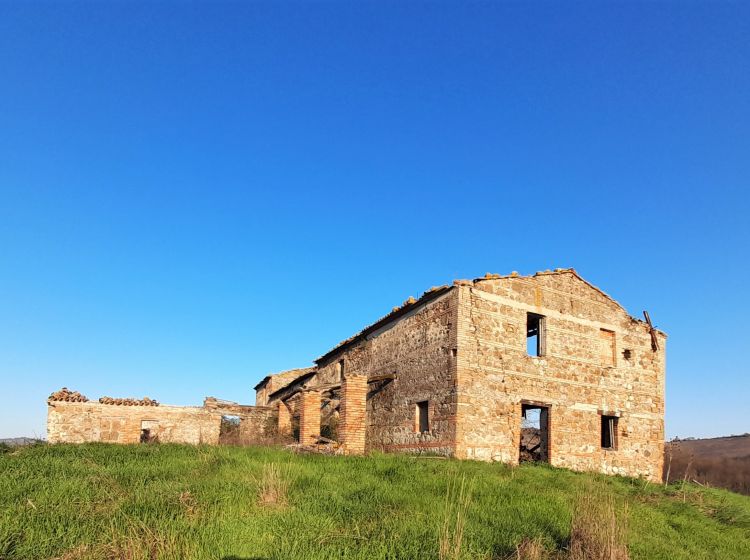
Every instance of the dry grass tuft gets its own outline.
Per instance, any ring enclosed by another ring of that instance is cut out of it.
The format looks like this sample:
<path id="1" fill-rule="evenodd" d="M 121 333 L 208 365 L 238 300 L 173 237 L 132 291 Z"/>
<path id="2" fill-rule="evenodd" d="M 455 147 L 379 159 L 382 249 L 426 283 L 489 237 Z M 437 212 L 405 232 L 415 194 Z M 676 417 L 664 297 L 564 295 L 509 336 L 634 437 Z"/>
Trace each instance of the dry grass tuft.
<path id="1" fill-rule="evenodd" d="M 126 530 L 126 534 L 113 533 L 107 542 L 102 542 L 94 544 L 83 544 L 65 552 L 62 556 L 58 556 L 49 560 L 154 560 L 158 558 L 191 558 L 193 553 L 185 542 L 180 542 L 173 536 L 161 534 L 140 524 L 131 526 Z"/>
<path id="2" fill-rule="evenodd" d="M 198 509 L 197 507 L 197 503 L 195 499 L 190 491 L 182 491 L 179 496 L 179 502 L 188 517 L 194 517 L 197 513 Z"/>
<path id="3" fill-rule="evenodd" d="M 60 556 L 53 557 L 49 560 L 82 560 L 90 558 L 92 554 L 92 547 L 86 544 L 83 544 L 65 552 Z"/>
<path id="4" fill-rule="evenodd" d="M 612 494 L 599 492 L 592 490 L 580 496 L 574 509 L 571 530 L 569 553 L 568 558 L 572 560 L 629 560 L 626 543 L 628 504 L 621 505 L 618 513 L 618 507 Z"/>
<path id="5" fill-rule="evenodd" d="M 289 489 L 293 481 L 289 466 L 284 466 L 274 463 L 264 463 L 262 474 L 260 479 L 254 477 L 258 488 L 258 504 L 265 507 L 285 507 L 288 503 L 288 495 Z"/>
<path id="6" fill-rule="evenodd" d="M 547 551 L 539 538 L 533 539 L 525 539 L 518 545 L 517 545 L 515 553 L 512 555 L 511 560 L 543 560 L 548 558 Z"/>
<path id="7" fill-rule="evenodd" d="M 130 527 L 125 535 L 113 535 L 109 543 L 103 546 L 97 559 L 104 560 L 154 560 L 162 558 L 189 558 L 193 557 L 192 543 L 186 541 L 169 532 L 160 532 L 149 527 L 143 523 L 139 522 Z"/>
<path id="8" fill-rule="evenodd" d="M 456 478 L 448 484 L 446 495 L 444 519 L 441 527 L 439 545 L 439 560 L 456 560 L 461 557 L 464 533 L 466 522 L 467 513 L 472 501 L 472 494 L 473 480 L 467 482 L 466 477 L 462 476 L 460 480 Z"/>

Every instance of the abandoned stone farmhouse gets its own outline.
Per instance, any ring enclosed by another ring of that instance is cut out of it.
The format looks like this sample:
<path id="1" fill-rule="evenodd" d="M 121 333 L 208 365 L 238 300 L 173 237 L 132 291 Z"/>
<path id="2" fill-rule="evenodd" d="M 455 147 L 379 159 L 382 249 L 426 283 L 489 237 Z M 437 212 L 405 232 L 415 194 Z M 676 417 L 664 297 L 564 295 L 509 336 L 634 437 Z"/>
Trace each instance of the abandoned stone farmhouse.
<path id="1" fill-rule="evenodd" d="M 256 385 L 256 404 L 252 406 L 207 398 L 202 407 L 164 406 L 149 400 L 137 401 L 104 398 L 95 403 L 68 391 L 54 393 L 48 402 L 48 437 L 50 442 L 110 441 L 128 443 L 148 440 L 219 443 L 229 418 L 245 443 L 292 435 L 303 445 L 333 444 L 340 453 L 360 454 L 372 451 L 423 453 L 514 464 L 522 460 L 539 460 L 570 469 L 661 479 L 664 438 L 665 333 L 653 327 L 647 313 L 644 321 L 632 317 L 615 300 L 579 276 L 574 269 L 557 269 L 528 276 L 492 274 L 430 289 L 417 299 L 413 298 L 316 359 L 313 366 L 269 375 Z"/>

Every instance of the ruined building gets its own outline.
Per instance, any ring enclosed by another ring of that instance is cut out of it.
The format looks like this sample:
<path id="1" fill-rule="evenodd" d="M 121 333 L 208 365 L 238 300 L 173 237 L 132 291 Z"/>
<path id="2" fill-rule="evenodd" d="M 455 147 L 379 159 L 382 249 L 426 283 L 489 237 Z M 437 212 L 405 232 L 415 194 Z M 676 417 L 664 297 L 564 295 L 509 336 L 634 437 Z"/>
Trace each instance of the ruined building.
<path id="1" fill-rule="evenodd" d="M 665 334 L 648 323 L 632 317 L 613 299 L 581 278 L 572 268 L 527 275 L 492 275 L 434 288 L 396 308 L 392 312 L 319 357 L 314 366 L 267 376 L 256 387 L 256 406 L 242 408 L 240 422 L 254 433 L 273 425 L 278 434 L 295 434 L 302 445 L 335 439 L 342 453 L 358 454 L 370 451 L 425 453 L 514 464 L 524 459 L 542 460 L 559 467 L 661 479 L 664 433 Z M 218 441 L 217 418 L 226 413 L 204 407 L 190 411 L 197 419 L 214 416 L 199 431 L 201 441 Z M 101 413 L 84 412 L 85 403 L 64 403 L 82 408 L 80 414 L 62 415 L 75 423 L 89 415 L 91 429 L 99 422 L 99 439 L 112 432 Z M 63 441 L 60 416 L 50 411 L 50 441 Z M 142 427 L 134 420 L 130 442 Z"/>
<path id="2" fill-rule="evenodd" d="M 276 411 L 266 407 L 257 407 L 206 397 L 202 407 L 164 405 L 150 399 L 117 399 L 103 397 L 94 402 L 79 393 L 64 388 L 48 397 L 47 439 L 51 443 L 73 443 L 100 442 L 128 444 L 150 442 L 201 444 L 236 443 L 265 443 L 273 440 L 276 433 Z"/>

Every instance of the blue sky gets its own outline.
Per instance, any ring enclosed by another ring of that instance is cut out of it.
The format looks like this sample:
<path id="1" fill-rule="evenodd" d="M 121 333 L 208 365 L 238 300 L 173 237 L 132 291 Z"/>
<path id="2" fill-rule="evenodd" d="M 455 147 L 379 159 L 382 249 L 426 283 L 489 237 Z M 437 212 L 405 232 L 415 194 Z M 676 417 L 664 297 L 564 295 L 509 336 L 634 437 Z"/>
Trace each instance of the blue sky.
<path id="1" fill-rule="evenodd" d="M 406 299 L 434 285 L 486 273 L 573 267 L 637 315 L 647 308 L 657 326 L 668 332 L 667 436 L 709 436 L 750 431 L 745 408 L 750 387 L 748 311 L 750 180 L 750 6 L 739 3 L 355 3 L 4 3 L 0 4 L 0 371 L 5 399 L 0 411 L 0 437 L 44 434 L 46 395 L 64 385 L 91 396 L 149 396 L 172 404 L 198 404 L 206 394 L 252 403 L 252 386 L 268 372 L 304 365 Z"/>

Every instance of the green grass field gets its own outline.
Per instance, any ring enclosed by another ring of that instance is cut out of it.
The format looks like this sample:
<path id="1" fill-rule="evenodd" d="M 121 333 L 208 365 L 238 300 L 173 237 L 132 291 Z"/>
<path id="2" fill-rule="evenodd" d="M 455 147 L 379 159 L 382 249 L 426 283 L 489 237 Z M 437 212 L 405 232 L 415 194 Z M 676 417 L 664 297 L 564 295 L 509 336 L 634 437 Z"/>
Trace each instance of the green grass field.
<path id="1" fill-rule="evenodd" d="M 592 503 L 614 501 L 618 528 L 625 530 L 629 558 L 690 559 L 750 559 L 750 498 L 688 484 L 665 487 L 630 479 L 575 473 L 543 466 L 508 467 L 501 465 L 381 454 L 365 458 L 295 455 L 281 449 L 160 445 L 124 446 L 93 444 L 78 446 L 35 446 L 0 454 L 0 558 L 46 559 L 123 558 L 237 559 L 448 558 L 486 559 L 512 558 L 519 543 L 530 538 L 553 555 L 566 555 L 575 515 L 586 514 Z"/>

